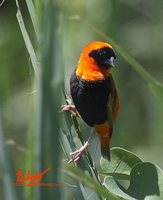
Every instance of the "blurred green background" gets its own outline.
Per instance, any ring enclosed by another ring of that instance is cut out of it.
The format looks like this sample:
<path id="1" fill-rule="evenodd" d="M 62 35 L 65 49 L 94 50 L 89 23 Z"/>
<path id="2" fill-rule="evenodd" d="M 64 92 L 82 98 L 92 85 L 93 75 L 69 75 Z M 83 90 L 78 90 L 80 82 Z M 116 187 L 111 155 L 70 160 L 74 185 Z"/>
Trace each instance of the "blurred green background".
<path id="1" fill-rule="evenodd" d="M 88 43 L 93 40 L 105 40 L 97 34 L 87 22 L 91 23 L 101 31 L 104 32 L 132 55 L 136 60 L 142 64 L 147 71 L 159 81 L 163 83 L 163 2 L 160 0 L 157 1 L 153 0 L 137 0 L 133 1 L 129 0 L 71 0 L 67 1 L 61 0 L 57 0 L 63 16 L 63 60 L 65 71 L 65 85 L 67 94 L 69 94 L 69 80 L 71 72 L 76 66 L 82 48 Z M 17 167 L 20 168 L 24 166 L 25 154 L 28 150 L 26 145 L 29 131 L 31 127 L 32 111 L 32 102 L 37 91 L 34 81 L 34 74 L 29 60 L 29 56 L 26 49 L 16 18 L 16 8 L 15 1 L 8 1 L 6 0 L 0 8 L 0 67 L 1 71 L 0 76 L 0 111 L 5 139 L 5 143 L 9 151 L 9 155 Z M 146 81 L 125 61 L 118 55 L 113 74 L 118 90 L 121 106 L 121 113 L 115 125 L 114 132 L 110 146 L 118 146 L 123 147 L 136 153 L 145 161 L 150 161 L 158 165 L 163 168 L 162 148 L 163 142 L 163 102 L 151 92 Z M 21 0 L 21 8 L 25 21 L 29 35 L 34 39 L 30 19 L 25 2 Z M 85 133 L 91 129 L 82 122 L 82 129 Z"/>

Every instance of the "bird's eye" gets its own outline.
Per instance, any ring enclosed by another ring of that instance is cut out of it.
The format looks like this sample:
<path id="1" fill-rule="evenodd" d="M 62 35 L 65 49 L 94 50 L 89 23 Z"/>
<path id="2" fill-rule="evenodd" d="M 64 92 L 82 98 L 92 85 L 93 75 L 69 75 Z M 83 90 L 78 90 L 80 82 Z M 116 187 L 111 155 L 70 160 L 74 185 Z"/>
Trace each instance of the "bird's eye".
<path id="1" fill-rule="evenodd" d="M 106 51 L 104 49 L 103 54 L 106 55 Z"/>

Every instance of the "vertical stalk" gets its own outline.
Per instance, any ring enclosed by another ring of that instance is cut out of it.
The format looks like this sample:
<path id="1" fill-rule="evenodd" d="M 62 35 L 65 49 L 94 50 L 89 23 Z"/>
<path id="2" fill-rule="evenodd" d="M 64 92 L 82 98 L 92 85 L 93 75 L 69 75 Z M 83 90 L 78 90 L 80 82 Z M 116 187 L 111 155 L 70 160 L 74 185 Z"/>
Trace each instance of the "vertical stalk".
<path id="1" fill-rule="evenodd" d="M 61 35 L 59 27 L 59 18 L 60 14 L 57 5 L 56 1 L 46 0 L 47 1 L 42 0 L 42 10 L 41 33 L 41 37 L 42 45 L 40 49 L 42 68 L 40 80 L 39 85 L 38 104 L 37 123 L 36 148 L 37 168 L 41 171 L 45 170 L 47 167 L 51 167 L 51 171 L 46 174 L 43 179 L 43 182 L 54 183 L 60 182 L 59 178 L 60 174 L 60 157 L 59 134 L 61 122 L 59 111 L 61 103 L 61 90 L 63 83 L 63 68 L 61 64 Z M 55 199 L 60 200 L 61 196 L 60 187 L 50 188 L 52 187 L 37 187 L 35 195 L 36 195 L 36 199 Z"/>

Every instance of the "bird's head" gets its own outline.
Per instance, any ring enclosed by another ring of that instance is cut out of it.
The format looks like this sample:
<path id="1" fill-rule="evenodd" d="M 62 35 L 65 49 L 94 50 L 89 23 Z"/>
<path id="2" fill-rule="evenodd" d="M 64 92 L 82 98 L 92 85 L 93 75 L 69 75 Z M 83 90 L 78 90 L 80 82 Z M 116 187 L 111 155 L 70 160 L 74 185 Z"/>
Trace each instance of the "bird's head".
<path id="1" fill-rule="evenodd" d="M 94 41 L 85 46 L 81 54 L 78 64 L 78 71 L 80 75 L 80 72 L 85 70 L 86 71 L 99 71 L 102 73 L 110 72 L 112 68 L 112 67 L 116 66 L 114 64 L 116 57 L 115 53 L 111 45 L 107 43 L 99 41 Z"/>
<path id="2" fill-rule="evenodd" d="M 113 64 L 115 64 L 114 62 L 116 58 L 116 56 L 114 51 L 111 45 L 107 43 L 101 42 L 99 42 L 95 41 L 95 42 L 89 44 L 90 48 L 88 55 L 90 58 L 94 59 L 94 60 L 98 66 L 104 69 L 108 69 L 108 68 L 116 66 Z"/>

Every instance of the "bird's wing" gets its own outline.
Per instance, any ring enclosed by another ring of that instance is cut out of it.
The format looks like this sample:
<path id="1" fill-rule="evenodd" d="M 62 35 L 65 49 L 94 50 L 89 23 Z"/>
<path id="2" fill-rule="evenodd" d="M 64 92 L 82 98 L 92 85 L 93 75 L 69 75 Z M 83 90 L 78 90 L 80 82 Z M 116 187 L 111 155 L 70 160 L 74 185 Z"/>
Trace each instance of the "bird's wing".
<path id="1" fill-rule="evenodd" d="M 113 86 L 113 90 L 112 97 L 113 95 L 112 109 L 112 117 L 113 123 L 115 121 L 119 114 L 120 110 L 120 106 L 119 99 L 115 83 L 114 82 L 113 78 L 112 77 Z"/>
<path id="2" fill-rule="evenodd" d="M 110 81 L 111 87 L 111 91 L 108 98 L 107 107 L 107 117 L 108 123 L 110 127 L 111 132 L 110 135 L 111 137 L 113 128 L 113 123 L 117 117 L 119 113 L 119 100 L 116 87 L 113 79 L 111 75 L 110 74 L 110 78 L 111 82 Z"/>

